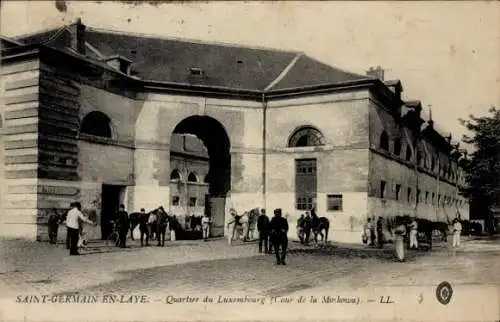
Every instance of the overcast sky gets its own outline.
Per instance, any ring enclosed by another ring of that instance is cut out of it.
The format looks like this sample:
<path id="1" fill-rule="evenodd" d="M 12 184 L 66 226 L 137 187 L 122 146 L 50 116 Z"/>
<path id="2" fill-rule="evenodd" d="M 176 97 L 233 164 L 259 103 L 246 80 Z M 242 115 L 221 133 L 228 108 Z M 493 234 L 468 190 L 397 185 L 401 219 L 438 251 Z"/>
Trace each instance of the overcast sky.
<path id="1" fill-rule="evenodd" d="M 138 5 L 116 2 L 82 1 L 67 1 L 65 7 L 56 8 L 55 1 L 2 1 L 1 34 L 8 36 L 15 36 L 70 23 L 80 16 L 85 24 L 92 27 L 176 37 L 260 46 L 305 52 L 310 56 L 324 62 L 352 72 L 364 73 L 369 67 L 379 65 L 386 69 L 386 79 L 400 79 L 403 83 L 405 99 L 421 99 L 425 109 L 431 104 L 433 117 L 440 129 L 453 133 L 454 139 L 459 139 L 465 131 L 457 118 L 467 118 L 469 114 L 484 115 L 492 104 L 500 107 L 500 4 L 496 2 L 276 2 L 235 2 L 143 4 Z"/>

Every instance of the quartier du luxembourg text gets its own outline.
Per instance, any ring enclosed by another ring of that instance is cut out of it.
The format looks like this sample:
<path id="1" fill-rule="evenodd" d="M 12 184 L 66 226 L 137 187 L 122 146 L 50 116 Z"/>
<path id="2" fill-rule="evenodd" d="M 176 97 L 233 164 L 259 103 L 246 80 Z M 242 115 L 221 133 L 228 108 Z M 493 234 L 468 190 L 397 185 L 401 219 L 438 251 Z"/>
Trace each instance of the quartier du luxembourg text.
<path id="1" fill-rule="evenodd" d="M 368 299 L 364 301 L 356 296 L 326 295 L 322 296 L 250 296 L 246 295 L 242 296 L 180 296 L 168 295 L 162 298 L 151 298 L 146 295 L 127 295 L 115 294 L 93 295 L 74 294 L 70 295 L 18 295 L 14 301 L 19 304 L 113 304 L 143 304 L 152 303 L 179 304 L 263 304 L 302 304 L 306 303 L 311 304 L 343 304 L 358 305 L 361 303 L 371 303 L 390 304 L 394 303 L 390 296 L 382 296 L 376 299 Z"/>
<path id="2" fill-rule="evenodd" d="M 352 304 L 357 305 L 361 302 L 359 297 L 346 297 L 338 295 L 332 296 L 269 296 L 221 296 L 206 296 L 202 297 L 190 296 L 186 296 L 178 297 L 170 295 L 165 298 L 165 304 L 186 304 L 193 303 L 216 304 L 297 304 L 303 303 L 322 304 Z"/>

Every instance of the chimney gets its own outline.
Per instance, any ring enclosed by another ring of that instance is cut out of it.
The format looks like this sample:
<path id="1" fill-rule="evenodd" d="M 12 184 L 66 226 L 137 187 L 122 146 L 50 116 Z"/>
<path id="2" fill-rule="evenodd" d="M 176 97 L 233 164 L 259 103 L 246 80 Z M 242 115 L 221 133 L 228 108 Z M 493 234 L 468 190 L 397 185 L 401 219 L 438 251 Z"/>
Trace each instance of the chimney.
<path id="1" fill-rule="evenodd" d="M 432 110 L 429 106 L 429 118 L 428 123 L 431 128 L 433 128 L 434 122 L 432 118 Z"/>
<path id="2" fill-rule="evenodd" d="M 372 76 L 377 78 L 383 81 L 384 81 L 384 69 L 383 69 L 379 66 L 377 66 L 377 68 L 370 67 L 370 68 L 366 73 L 368 76 Z"/>
<path id="3" fill-rule="evenodd" d="M 71 40 L 71 41 L 70 45 L 73 50 L 81 54 L 85 55 L 85 25 L 83 25 L 80 18 L 78 18 L 76 22 L 70 26 Z"/>

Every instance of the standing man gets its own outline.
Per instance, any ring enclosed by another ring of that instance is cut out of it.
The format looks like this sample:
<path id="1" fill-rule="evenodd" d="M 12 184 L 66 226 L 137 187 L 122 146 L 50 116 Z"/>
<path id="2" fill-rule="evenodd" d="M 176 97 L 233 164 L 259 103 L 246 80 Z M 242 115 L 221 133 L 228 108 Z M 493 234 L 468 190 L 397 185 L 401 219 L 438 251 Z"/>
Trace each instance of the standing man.
<path id="1" fill-rule="evenodd" d="M 232 227 L 228 234 L 228 245 L 231 246 L 234 238 L 238 229 L 239 229 L 240 221 L 241 216 L 238 215 L 235 208 L 231 208 L 230 211 L 230 215 L 231 215 L 233 219 L 227 224 L 227 228 L 228 228 Z"/>
<path id="2" fill-rule="evenodd" d="M 282 208 L 274 209 L 274 216 L 271 220 L 270 224 L 270 228 L 272 243 L 274 247 L 277 261 L 277 265 L 286 265 L 285 261 L 288 242 L 287 233 L 289 228 L 288 223 L 286 219 L 282 217 Z M 281 250 L 281 256 L 280 253 L 280 248 Z"/>
<path id="3" fill-rule="evenodd" d="M 123 204 L 119 205 L 119 210 L 117 216 L 117 222 L 120 242 L 119 245 L 120 248 L 125 248 L 126 246 L 126 241 L 127 235 L 129 228 L 129 221 L 128 214 L 125 210 L 125 208 Z"/>
<path id="4" fill-rule="evenodd" d="M 300 241 L 301 244 L 304 244 L 304 225 L 305 217 L 302 213 L 297 221 L 297 227 L 296 225 L 298 237 Z"/>
<path id="5" fill-rule="evenodd" d="M 406 234 L 406 226 L 403 217 L 397 216 L 396 219 L 396 226 L 393 232 L 394 232 L 395 236 L 395 249 L 396 255 L 399 261 L 403 262 L 405 259 L 405 252 L 404 237 Z"/>
<path id="6" fill-rule="evenodd" d="M 210 233 L 210 217 L 205 213 L 202 218 L 201 220 L 203 237 L 204 241 L 207 241 Z"/>
<path id="7" fill-rule="evenodd" d="M 371 218 L 367 218 L 367 220 L 364 225 L 364 237 L 363 241 L 364 243 L 366 239 L 366 243 L 370 246 L 373 246 L 373 242 L 374 238 L 372 235 L 373 223 L 371 222 Z"/>
<path id="8" fill-rule="evenodd" d="M 415 217 L 413 217 L 412 221 L 410 224 L 410 245 L 410 249 L 414 249 L 412 248 L 418 249 L 418 243 L 417 239 L 418 229 L 418 224 Z"/>
<path id="9" fill-rule="evenodd" d="M 377 243 L 379 248 L 382 248 L 384 243 L 383 226 L 383 221 L 381 216 L 379 216 L 379 217 L 376 224 L 377 238 Z"/>
<path id="10" fill-rule="evenodd" d="M 460 237 L 462 229 L 462 226 L 458 218 L 456 218 L 454 219 L 453 230 L 453 247 L 460 247 Z"/>
<path id="11" fill-rule="evenodd" d="M 48 220 L 48 230 L 49 240 L 50 244 L 57 244 L 58 227 L 60 223 L 61 219 L 55 208 L 52 208 L 51 213 Z"/>
<path id="12" fill-rule="evenodd" d="M 310 214 L 311 213 L 307 211 L 306 214 L 303 224 L 303 229 L 305 237 L 304 244 L 307 245 L 309 244 L 309 240 L 312 226 L 312 218 Z"/>
<path id="13" fill-rule="evenodd" d="M 79 228 L 79 220 L 86 222 L 90 224 L 95 224 L 85 217 L 81 211 L 81 204 L 78 202 L 73 202 L 70 207 L 72 208 L 68 212 L 66 220 L 66 224 L 68 233 L 68 237 L 70 246 L 70 255 L 80 255 L 78 252 Z"/>
<path id="14" fill-rule="evenodd" d="M 259 253 L 262 253 L 262 246 L 264 243 L 264 251 L 265 253 L 269 253 L 271 245 L 268 244 L 269 234 L 269 219 L 265 212 L 265 209 L 261 209 L 261 212 L 257 220 L 257 229 L 259 233 Z"/>

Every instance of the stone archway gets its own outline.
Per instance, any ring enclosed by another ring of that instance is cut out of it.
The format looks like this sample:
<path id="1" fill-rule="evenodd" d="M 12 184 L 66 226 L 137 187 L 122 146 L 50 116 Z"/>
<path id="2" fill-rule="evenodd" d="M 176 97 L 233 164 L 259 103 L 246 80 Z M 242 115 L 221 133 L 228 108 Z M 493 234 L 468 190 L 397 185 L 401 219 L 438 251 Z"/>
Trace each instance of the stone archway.
<path id="1" fill-rule="evenodd" d="M 171 200 L 171 210 L 184 218 L 194 215 L 199 216 L 206 212 L 212 217 L 213 227 L 212 231 L 215 236 L 224 235 L 225 202 L 231 188 L 231 165 L 230 140 L 227 132 L 223 125 L 215 119 L 208 116 L 200 116 L 196 115 L 185 118 L 174 127 L 171 138 L 170 165 L 171 170 L 176 170 L 181 173 L 180 177 L 185 179 L 170 182 Z M 196 150 L 196 139 L 193 146 L 186 146 L 186 138 L 185 134 L 194 136 L 200 140 L 206 149 L 205 153 Z M 193 173 L 200 176 L 200 180 L 188 180 Z M 186 224 L 186 220 L 180 219 L 181 224 Z M 178 135 L 183 135 L 181 139 Z M 178 142 L 183 139 L 183 143 Z"/>

